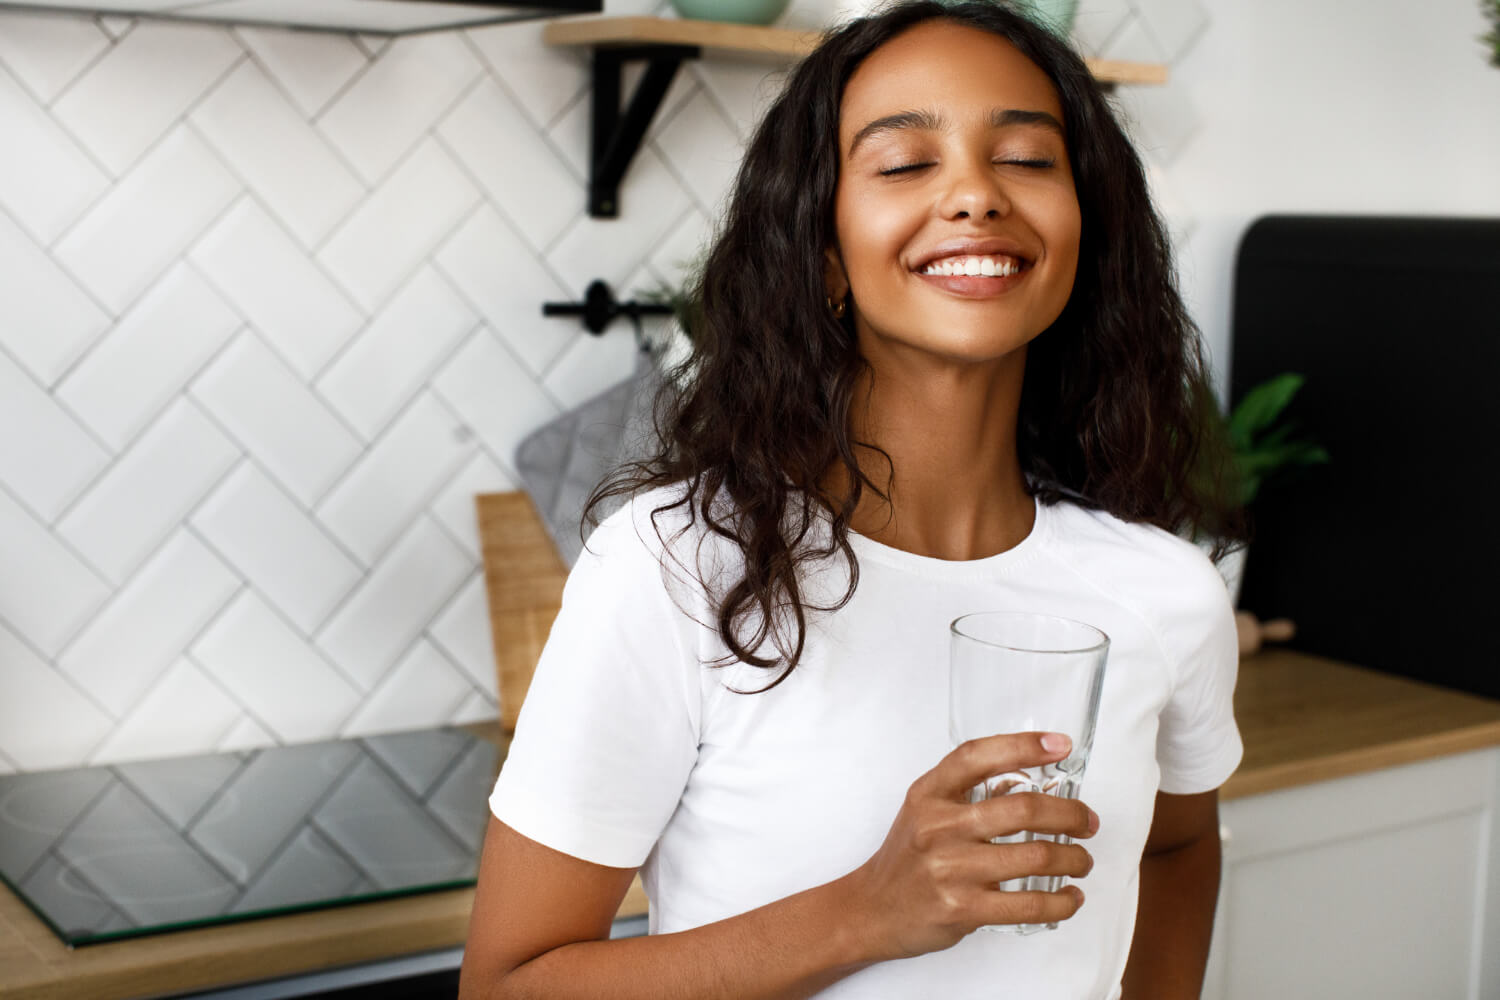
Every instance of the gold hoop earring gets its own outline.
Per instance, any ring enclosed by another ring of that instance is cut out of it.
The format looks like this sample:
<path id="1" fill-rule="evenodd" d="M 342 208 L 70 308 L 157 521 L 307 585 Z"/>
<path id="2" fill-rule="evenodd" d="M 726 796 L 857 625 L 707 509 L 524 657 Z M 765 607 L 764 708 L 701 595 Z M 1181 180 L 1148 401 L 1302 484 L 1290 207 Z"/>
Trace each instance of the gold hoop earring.
<path id="1" fill-rule="evenodd" d="M 831 296 L 826 298 L 827 305 L 832 312 L 835 319 L 842 319 L 846 311 L 846 299 L 842 298 L 837 302 L 833 302 Z"/>

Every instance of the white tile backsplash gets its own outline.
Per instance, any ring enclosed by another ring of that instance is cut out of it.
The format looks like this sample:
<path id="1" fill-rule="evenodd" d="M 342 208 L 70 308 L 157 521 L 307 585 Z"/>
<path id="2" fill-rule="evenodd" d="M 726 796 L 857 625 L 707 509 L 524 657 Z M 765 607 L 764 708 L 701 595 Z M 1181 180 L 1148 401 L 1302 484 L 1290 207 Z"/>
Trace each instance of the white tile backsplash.
<path id="1" fill-rule="evenodd" d="M 453 666 L 432 644 L 424 640 L 419 642 L 362 703 L 359 709 L 343 728 L 342 736 L 358 736 L 420 726 L 435 726 L 449 722 L 474 691 L 464 674 Z"/>
<path id="2" fill-rule="evenodd" d="M 469 555 L 471 562 L 479 562 L 481 552 L 475 510 L 475 496 L 479 494 L 512 491 L 519 488 L 514 478 L 497 464 L 487 453 L 479 452 L 474 455 L 467 464 L 444 488 L 429 506 L 429 512 L 452 539 L 462 546 Z"/>
<path id="3" fill-rule="evenodd" d="M 226 564 L 188 532 L 180 530 L 130 580 L 58 659 L 58 667 L 118 718 L 125 718 L 133 706 L 243 585 Z"/>
<path id="4" fill-rule="evenodd" d="M 716 216 L 738 170 L 742 139 L 704 91 L 700 90 L 662 128 L 657 145 L 678 176 L 684 180 L 695 197 L 699 208 Z"/>
<path id="5" fill-rule="evenodd" d="M 429 266 L 423 266 L 359 337 L 318 379 L 317 390 L 346 421 L 367 440 L 373 440 L 405 404 L 421 389 L 432 372 L 478 322 L 476 313 L 443 277 Z"/>
<path id="6" fill-rule="evenodd" d="M 1097 56 L 1102 52 L 1111 38 L 1121 30 L 1127 22 L 1133 19 L 1135 10 L 1130 0 L 1079 0 L 1076 11 L 1072 35 L 1074 41 L 1086 55 Z"/>
<path id="7" fill-rule="evenodd" d="M 115 721 L 38 655 L 24 645 L 13 631 L 0 624 L 0 695 L 0 733 L 4 734 L 5 756 L 24 771 L 65 767 L 84 761 L 92 749 L 114 729 Z"/>
<path id="8" fill-rule="evenodd" d="M 544 129 L 570 104 L 585 97 L 589 87 L 590 75 L 587 55 L 583 49 L 551 49 L 540 40 L 546 22 L 528 21 L 473 29 L 467 33 L 468 39 L 492 72 L 504 82 L 511 94 L 526 112 L 534 129 Z"/>
<path id="9" fill-rule="evenodd" d="M 155 147 L 75 225 L 56 247 L 57 259 L 80 281 L 89 287 L 104 305 L 118 314 L 153 283 L 236 197 L 238 183 L 209 148 L 193 134 L 180 126 Z"/>
<path id="10" fill-rule="evenodd" d="M 192 376 L 222 347 L 241 324 L 239 318 L 213 289 L 186 263 L 179 263 L 148 291 L 120 321 L 59 384 L 55 395 L 108 445 L 120 450 L 183 390 Z"/>
<path id="11" fill-rule="evenodd" d="M 498 703 L 497 678 L 490 629 L 483 574 L 477 570 L 444 610 L 436 616 L 429 627 L 428 635 L 489 699 Z"/>
<path id="12" fill-rule="evenodd" d="M 216 747 L 242 716 L 242 709 L 224 690 L 191 661 L 182 658 L 169 668 L 150 692 L 135 705 L 92 756 L 96 759 L 112 761 L 153 759 L 200 752 Z"/>
<path id="13" fill-rule="evenodd" d="M 241 458 L 240 450 L 195 404 L 179 396 L 160 417 L 130 445 L 55 526 L 56 532 L 116 586 L 126 586 L 141 563 L 177 528 L 181 520 Z"/>
<path id="14" fill-rule="evenodd" d="M 333 102 L 318 120 L 318 127 L 345 155 L 367 182 L 377 184 L 471 85 L 483 75 L 482 65 L 457 32 L 439 32 L 395 39 L 376 61 Z"/>
<path id="15" fill-rule="evenodd" d="M 53 397 L 38 387 L 27 373 L 0 354 L 0 475 L 13 492 L 45 521 L 51 522 L 92 477 L 102 470 L 108 459 L 107 452 Z"/>
<path id="16" fill-rule="evenodd" d="M 401 284 L 480 200 L 480 193 L 450 156 L 431 139 L 426 140 L 371 194 L 323 247 L 318 258 L 362 307 L 373 310 L 386 304 Z"/>
<path id="17" fill-rule="evenodd" d="M 244 591 L 193 645 L 192 657 L 264 728 L 282 742 L 309 742 L 336 732 L 360 702 L 359 692 L 308 641 L 253 591 Z"/>
<path id="18" fill-rule="evenodd" d="M 303 506 L 311 507 L 352 464 L 362 449 L 362 443 L 301 379 L 253 333 L 246 330 L 193 382 L 191 396 Z"/>
<path id="19" fill-rule="evenodd" d="M 315 376 L 364 323 L 364 315 L 313 261 L 303 254 L 294 239 L 250 197 L 238 202 L 190 252 L 192 262 L 304 380 Z"/>
<path id="20" fill-rule="evenodd" d="M 40 248 L 36 245 L 4 211 L 0 211 L 0 345 L 20 362 L 41 385 L 50 387 L 89 344 L 110 326 L 110 318 L 97 303 Z"/>
<path id="21" fill-rule="evenodd" d="M 649 143 L 645 144 L 635 158 L 620 191 L 620 207 L 632 220 L 632 224 L 622 226 L 618 220 L 595 219 L 582 214 L 547 254 L 547 261 L 564 280 L 574 281 L 576 290 L 580 295 L 591 279 L 598 277 L 616 287 L 632 274 L 693 203 L 691 196 Z M 639 218 L 631 212 L 643 213 Z"/>
<path id="22" fill-rule="evenodd" d="M 305 247 L 317 246 L 366 194 L 366 186 L 255 63 L 246 60 L 237 67 L 194 110 L 189 121 Z"/>
<path id="23" fill-rule="evenodd" d="M 81 141 L 112 175 L 120 176 L 200 98 L 206 89 L 236 62 L 245 58 L 244 50 L 222 31 L 202 26 L 168 22 L 145 21 L 117 44 L 53 105 L 52 112 L 60 124 Z"/>
<path id="24" fill-rule="evenodd" d="M 24 571 L 11 570 L 0 574 L 0 622 L 17 631 L 42 653 L 52 658 L 89 620 L 109 596 L 109 586 L 59 539 L 5 492 L 0 490 L 0 552 L 4 552 L 7 567 L 24 567 Z M 0 659 L 8 671 L 10 661 Z M 5 735 L 0 735 L 2 741 L 9 743 Z"/>
<path id="25" fill-rule="evenodd" d="M 332 541 L 313 517 L 248 460 L 233 472 L 190 517 L 189 522 L 224 560 L 305 634 L 313 632 L 354 588 L 363 574 L 360 566 Z"/>
<path id="26" fill-rule="evenodd" d="M 102 168 L 38 104 L 9 74 L 0 69 L 0 134 L 4 135 L 8 150 L 25 150 L 25 155 L 0 156 L 0 203 L 41 245 L 50 245 L 91 203 L 108 189 L 109 181 Z"/>
<path id="27" fill-rule="evenodd" d="M 534 376 L 541 376 L 574 340 L 584 336 L 579 320 L 543 317 L 540 304 L 549 301 L 572 301 L 576 295 L 559 282 L 504 218 L 487 205 L 470 216 L 434 257 L 438 266 L 477 309 Z"/>
<path id="28" fill-rule="evenodd" d="M 1100 54 L 1103 58 L 1132 61 L 1159 62 L 1163 60 L 1163 52 L 1160 44 L 1144 26 L 1139 15 L 1128 21 L 1115 33 L 1111 36 L 1101 49 Z"/>
<path id="29" fill-rule="evenodd" d="M 307 119 L 315 118 L 354 78 L 367 69 L 369 62 L 364 52 L 349 36 L 285 30 L 252 26 L 239 26 L 234 33 L 277 85 L 293 102 Z"/>
<path id="30" fill-rule="evenodd" d="M 44 14 L 17 13 L 8 19 L 0 33 L 0 59 L 26 88 L 44 105 L 52 102 L 66 85 L 109 48 L 109 36 L 93 20 Z"/>
<path id="31" fill-rule="evenodd" d="M 1144 4 L 1140 7 L 1139 14 L 1144 27 L 1156 40 L 1161 50 L 1169 61 L 1175 61 L 1180 58 L 1195 39 L 1207 26 L 1210 20 L 1201 0 L 1151 0 L 1150 4 Z"/>
<path id="32" fill-rule="evenodd" d="M 519 108 L 494 80 L 486 79 L 469 91 L 439 126 L 436 134 L 478 181 L 489 197 L 536 249 L 546 248 L 582 210 L 576 187 L 563 162 L 545 142 L 517 144 L 512 138 L 530 126 Z"/>
<path id="33" fill-rule="evenodd" d="M 0 132 L 9 155 L 0 155 L 0 503 L 0 551 L 24 572 L 0 576 L 0 771 L 236 748 L 495 716 L 496 686 L 473 505 L 474 493 L 512 488 L 515 444 L 567 406 L 629 374 L 635 354 L 627 326 L 597 341 L 571 320 L 543 319 L 541 302 L 576 297 L 597 277 L 626 297 L 695 258 L 736 163 L 738 149 L 785 65 L 707 57 L 681 71 L 623 187 L 619 220 L 590 220 L 584 214 L 589 121 L 587 53 L 543 45 L 538 22 L 403 38 L 164 23 L 132 17 L 0 12 Z M 1193 45 L 1203 9 L 1195 0 L 1080 0 L 1079 40 L 1126 55 Z M 1174 149 L 1195 139 L 1172 116 L 1191 107 L 1165 98 L 1141 115 Z M 670 14 L 665 0 L 608 0 L 611 14 Z M 817 27 L 833 0 L 798 0 L 798 23 Z"/>
<path id="34" fill-rule="evenodd" d="M 517 358 L 502 345 L 491 330 L 481 327 L 447 362 L 432 382 L 433 389 L 466 424 L 493 456 L 508 464 L 519 442 L 531 431 L 559 414 L 559 408 L 538 385 Z"/>
<path id="35" fill-rule="evenodd" d="M 398 417 L 319 506 L 316 513 L 322 524 L 367 565 L 373 565 L 425 505 L 473 454 L 476 446 L 457 418 L 425 391 Z"/>
<path id="36" fill-rule="evenodd" d="M 457 588 L 472 571 L 472 559 L 427 518 L 418 518 L 316 637 L 317 644 L 336 662 L 347 664 L 351 679 L 368 691 L 376 687 L 397 659 L 404 655 L 435 613 L 453 597 Z"/>

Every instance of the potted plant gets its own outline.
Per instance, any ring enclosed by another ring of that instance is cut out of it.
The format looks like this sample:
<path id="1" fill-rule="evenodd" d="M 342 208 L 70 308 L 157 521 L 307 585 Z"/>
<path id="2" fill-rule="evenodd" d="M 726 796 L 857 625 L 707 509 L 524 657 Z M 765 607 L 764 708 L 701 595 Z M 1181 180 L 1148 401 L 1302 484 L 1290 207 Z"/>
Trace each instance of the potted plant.
<path id="1" fill-rule="evenodd" d="M 1491 25 L 1491 29 L 1489 33 L 1480 38 L 1492 47 L 1490 64 L 1500 69 L 1500 0 L 1480 0 L 1481 9 Z"/>
<path id="2" fill-rule="evenodd" d="M 1296 438 L 1296 425 L 1283 419 L 1284 412 L 1305 382 L 1305 377 L 1296 373 L 1283 373 L 1252 387 L 1224 420 L 1224 435 L 1230 450 L 1241 504 L 1248 507 L 1268 479 L 1289 468 L 1327 463 L 1331 459 L 1326 449 L 1312 442 Z M 1245 549 L 1241 545 L 1228 551 L 1217 562 L 1233 601 L 1237 604 L 1244 567 Z"/>

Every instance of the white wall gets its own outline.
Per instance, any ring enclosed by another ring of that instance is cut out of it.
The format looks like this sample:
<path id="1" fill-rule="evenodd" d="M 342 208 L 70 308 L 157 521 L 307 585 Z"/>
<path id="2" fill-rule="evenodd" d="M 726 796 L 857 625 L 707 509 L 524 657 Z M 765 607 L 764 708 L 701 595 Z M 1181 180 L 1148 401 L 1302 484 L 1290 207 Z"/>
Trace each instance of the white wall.
<path id="1" fill-rule="evenodd" d="M 595 222 L 582 213 L 588 82 L 580 55 L 542 47 L 535 24 L 394 40 L 74 16 L 0 13 L 0 709 L 0 771 L 285 742 L 494 716 L 497 704 L 470 497 L 515 485 L 510 455 L 521 436 L 628 373 L 633 344 L 623 328 L 598 341 L 538 314 L 541 300 L 574 297 L 596 276 L 629 290 L 673 278 L 698 246 L 737 160 L 741 136 L 768 92 L 768 66 L 707 58 L 680 76 L 624 189 L 622 218 Z M 1500 72 L 1485 66 L 1472 39 L 1482 28 L 1472 0 L 1411 4 L 1403 0 L 1083 0 L 1075 36 L 1088 53 L 1171 63 L 1170 86 L 1122 92 L 1174 228 L 1184 239 L 1185 288 L 1221 358 L 1233 242 L 1248 219 L 1267 210 L 1500 212 Z M 784 23 L 813 28 L 862 0 L 796 0 Z M 660 11 L 660 0 L 609 0 L 611 13 Z"/>
<path id="2" fill-rule="evenodd" d="M 1175 204 L 1193 223 L 1190 237 L 1179 247 L 1184 289 L 1223 373 L 1227 370 L 1233 266 L 1239 236 L 1256 216 L 1272 213 L 1500 216 L 1500 69 L 1489 66 L 1477 37 L 1487 29 L 1475 0 L 1207 0 L 1213 27 L 1174 69 L 1174 86 L 1184 91 L 1202 113 L 1197 132 L 1164 171 Z"/>

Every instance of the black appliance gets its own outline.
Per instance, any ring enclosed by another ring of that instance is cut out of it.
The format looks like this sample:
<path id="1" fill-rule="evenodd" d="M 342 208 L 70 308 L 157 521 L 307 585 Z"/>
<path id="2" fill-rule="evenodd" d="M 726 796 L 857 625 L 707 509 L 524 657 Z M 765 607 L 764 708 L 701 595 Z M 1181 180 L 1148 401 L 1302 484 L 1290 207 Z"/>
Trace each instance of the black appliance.
<path id="1" fill-rule="evenodd" d="M 496 746 L 459 729 L 444 728 L 248 751 L 0 776 L 0 876 L 69 946 L 473 884 L 488 816 L 487 798 L 500 764 Z"/>
<path id="2" fill-rule="evenodd" d="M 1266 483 L 1252 508 L 1254 536 L 1248 555 L 1241 606 L 1263 618 L 1288 616 L 1298 624 L 1295 648 L 1466 691 L 1500 698 L 1500 644 L 1486 629 L 1500 614 L 1495 574 L 1500 566 L 1500 463 L 1495 462 L 1500 403 L 1500 219 L 1270 216 L 1251 225 L 1239 248 L 1233 300 L 1231 398 L 1236 403 L 1253 385 L 1282 372 L 1301 372 L 1308 380 L 1288 411 L 1303 436 L 1329 449 L 1331 464 L 1294 470 Z"/>

